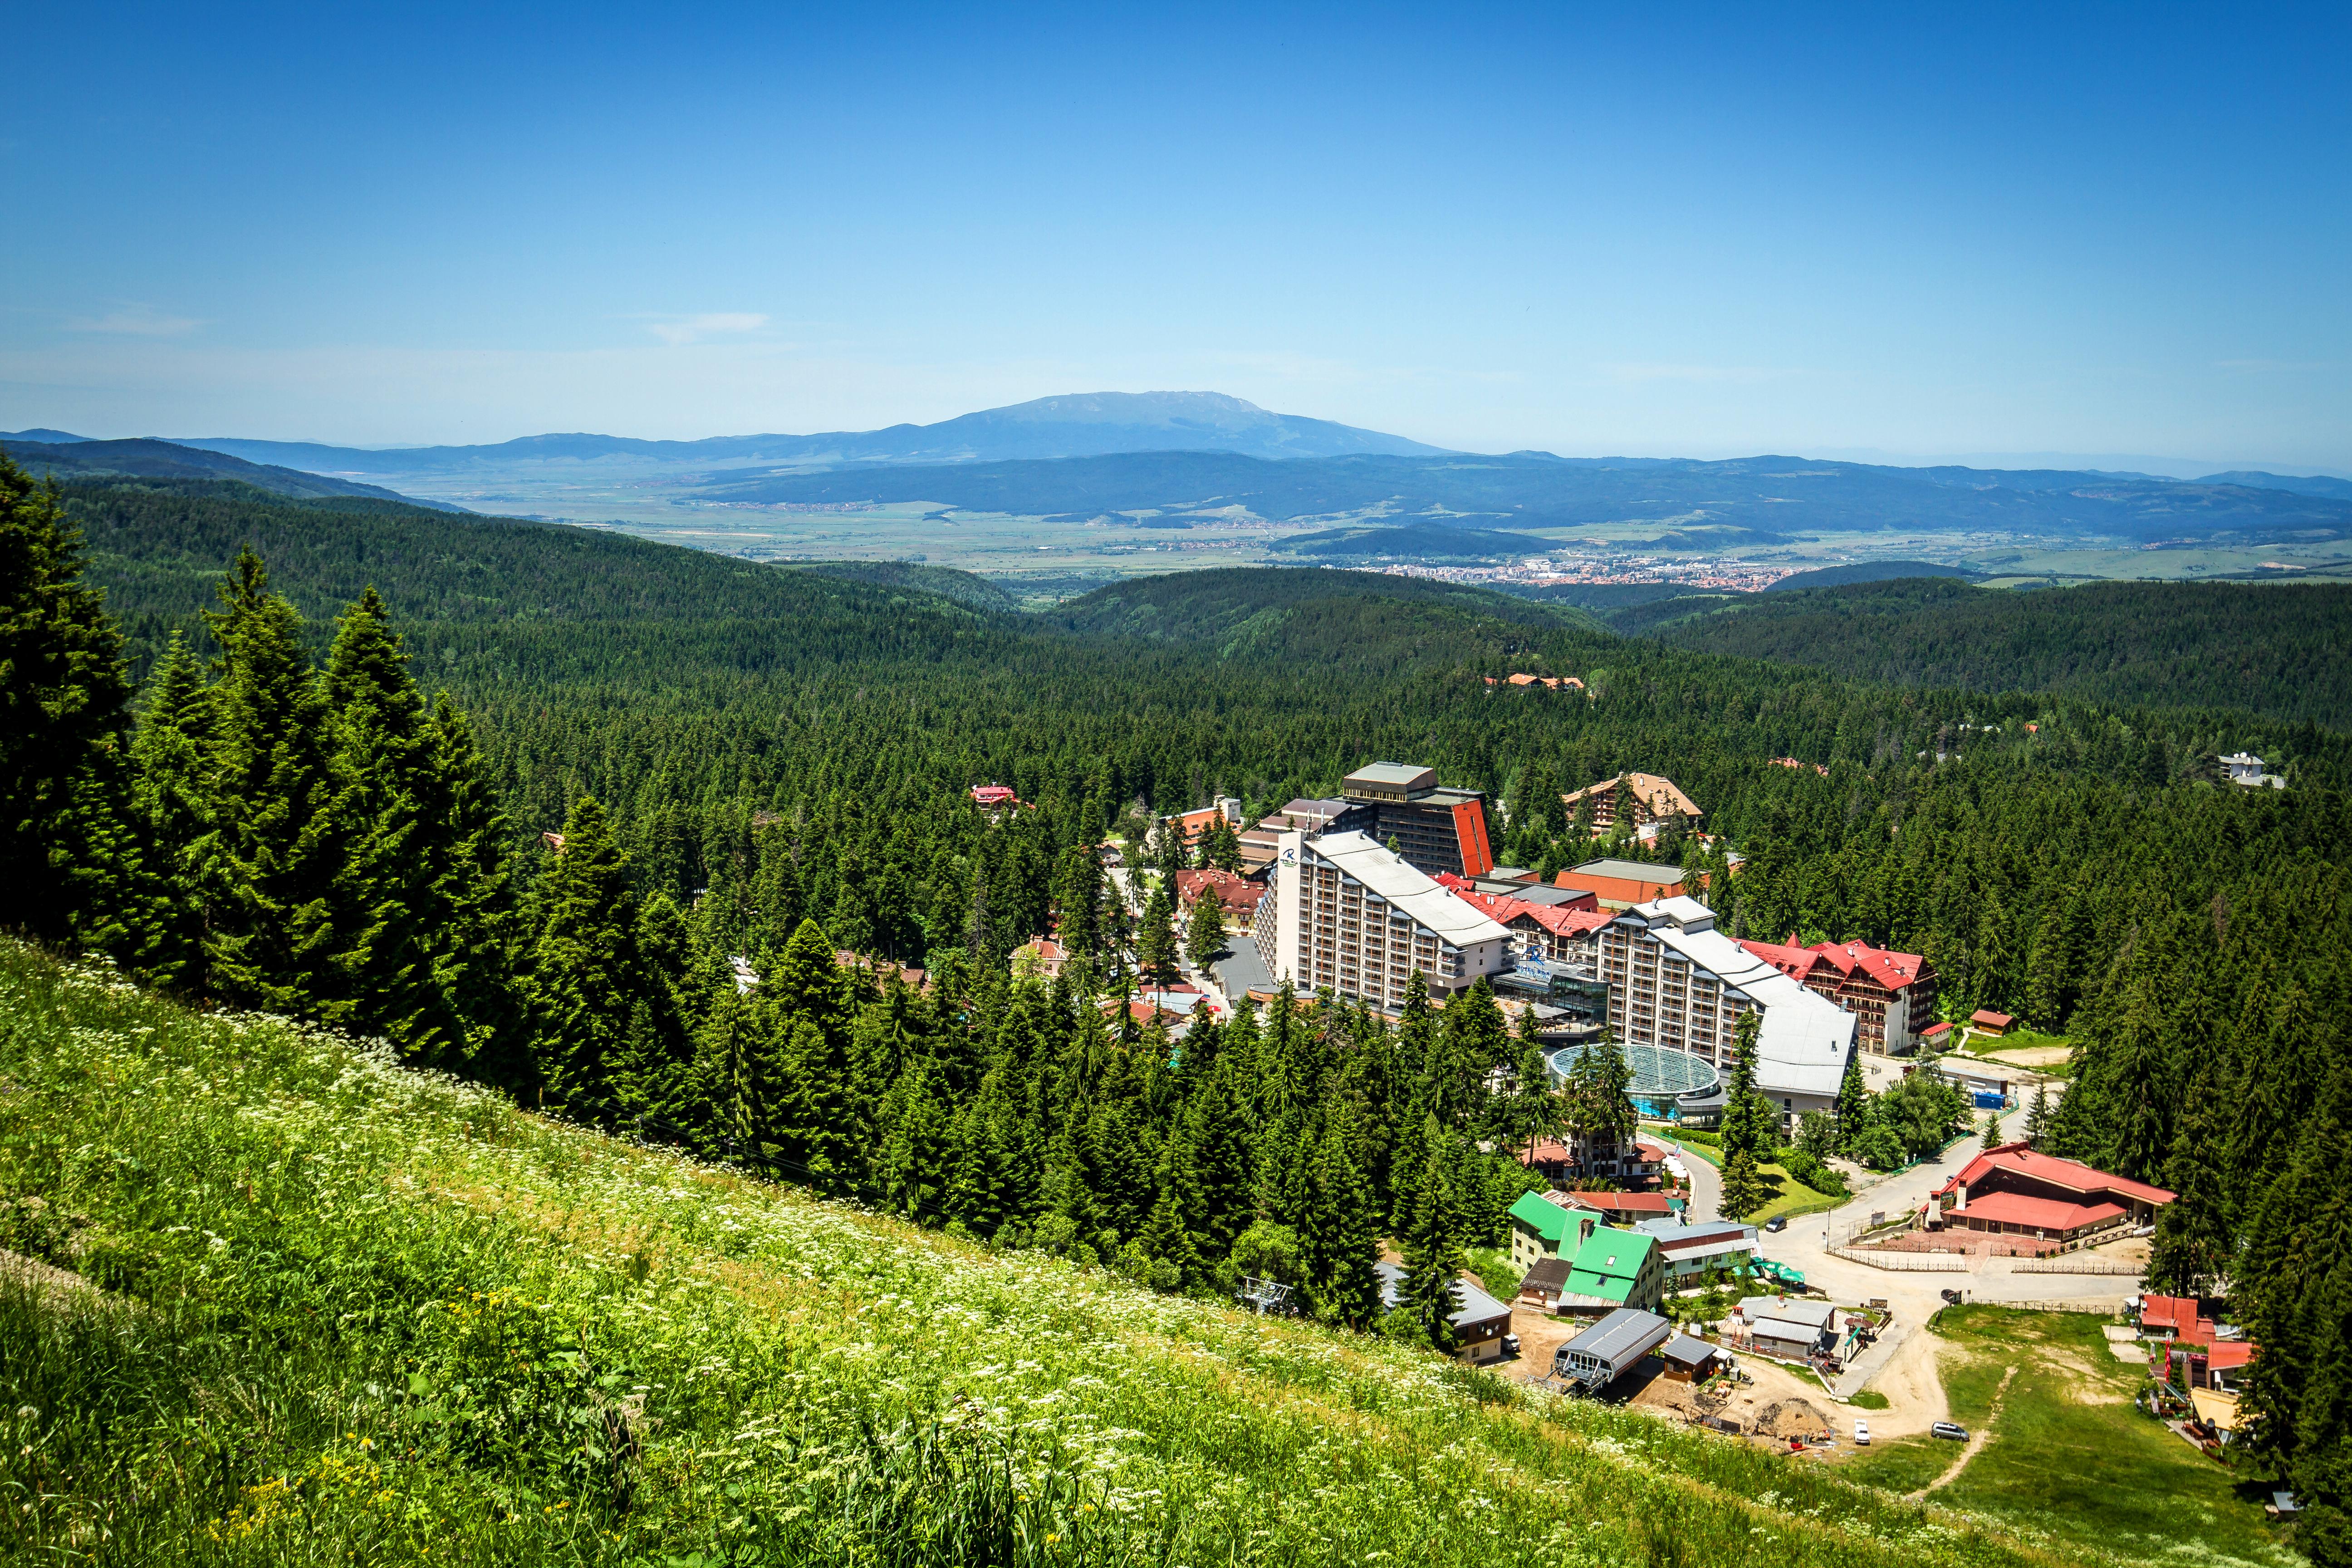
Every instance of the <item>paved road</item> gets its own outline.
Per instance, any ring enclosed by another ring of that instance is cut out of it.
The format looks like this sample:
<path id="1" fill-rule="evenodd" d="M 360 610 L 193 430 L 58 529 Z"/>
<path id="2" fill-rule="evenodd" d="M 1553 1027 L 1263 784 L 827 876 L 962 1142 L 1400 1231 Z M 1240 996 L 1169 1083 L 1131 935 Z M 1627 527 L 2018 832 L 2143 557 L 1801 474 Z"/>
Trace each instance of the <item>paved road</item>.
<path id="1" fill-rule="evenodd" d="M 2137 1281 L 2124 1277 L 2014 1273 L 2012 1259 L 1983 1259 L 1970 1274 L 1883 1270 L 1830 1254 L 1829 1242 L 1848 1234 L 1875 1211 L 1891 1215 L 1923 1205 L 1934 1192 L 1981 1151 L 1981 1137 L 1973 1133 L 1934 1159 L 1884 1176 L 1847 1167 L 1855 1190 L 1848 1203 L 1828 1213 L 1793 1217 L 1785 1231 L 1759 1237 L 1759 1255 L 1790 1265 L 1834 1300 L 1849 1303 L 1884 1298 L 1894 1312 L 1894 1326 L 1837 1380 L 1832 1392 L 1843 1398 L 1862 1388 L 1891 1361 L 1903 1344 L 1942 1303 L 1941 1290 L 1960 1287 L 1981 1298 L 2024 1301 L 2107 1300 L 2117 1301 L 2137 1289 Z M 1717 1168 L 1694 1154 L 1684 1154 L 1693 1185 L 1688 1216 L 1695 1221 L 1717 1216 L 1721 1181 Z M 2022 1130 L 2021 1110 L 2003 1119 L 2004 1136 Z"/>

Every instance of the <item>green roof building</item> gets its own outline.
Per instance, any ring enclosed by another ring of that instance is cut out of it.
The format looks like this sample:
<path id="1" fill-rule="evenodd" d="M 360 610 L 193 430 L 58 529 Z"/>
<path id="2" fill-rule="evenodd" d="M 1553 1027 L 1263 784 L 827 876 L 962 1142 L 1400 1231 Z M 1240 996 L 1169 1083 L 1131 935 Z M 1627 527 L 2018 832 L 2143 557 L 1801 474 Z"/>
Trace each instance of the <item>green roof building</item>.
<path id="1" fill-rule="evenodd" d="M 1662 1303 L 1664 1271 L 1656 1237 L 1600 1226 L 1586 1237 L 1574 1255 L 1568 1280 L 1559 1297 L 1558 1309 L 1561 1313 L 1607 1311 L 1630 1307 L 1654 1313 Z"/>
<path id="2" fill-rule="evenodd" d="M 1523 1274 L 1535 1263 L 1547 1257 L 1574 1257 L 1580 1246 L 1600 1223 L 1598 1214 L 1571 1212 L 1532 1192 L 1521 1195 L 1507 1211 L 1510 1234 L 1510 1255 L 1512 1265 Z"/>

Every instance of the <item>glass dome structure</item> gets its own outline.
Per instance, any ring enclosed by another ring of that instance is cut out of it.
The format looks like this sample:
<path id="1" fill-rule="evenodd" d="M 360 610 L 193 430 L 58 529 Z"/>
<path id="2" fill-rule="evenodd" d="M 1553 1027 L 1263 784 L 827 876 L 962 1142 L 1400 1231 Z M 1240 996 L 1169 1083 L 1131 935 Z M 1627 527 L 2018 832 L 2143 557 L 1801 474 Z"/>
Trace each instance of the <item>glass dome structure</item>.
<path id="1" fill-rule="evenodd" d="M 1633 1074 L 1627 1090 L 1642 1115 L 1654 1119 L 1672 1119 L 1679 1098 L 1688 1095 L 1707 1095 L 1720 1087 L 1722 1081 L 1717 1068 L 1701 1057 L 1670 1047 L 1634 1044 L 1617 1046 Z M 1596 1044 L 1567 1047 L 1552 1052 L 1548 1061 L 1555 1086 L 1564 1083 L 1578 1059 L 1588 1050 L 1602 1048 Z"/>

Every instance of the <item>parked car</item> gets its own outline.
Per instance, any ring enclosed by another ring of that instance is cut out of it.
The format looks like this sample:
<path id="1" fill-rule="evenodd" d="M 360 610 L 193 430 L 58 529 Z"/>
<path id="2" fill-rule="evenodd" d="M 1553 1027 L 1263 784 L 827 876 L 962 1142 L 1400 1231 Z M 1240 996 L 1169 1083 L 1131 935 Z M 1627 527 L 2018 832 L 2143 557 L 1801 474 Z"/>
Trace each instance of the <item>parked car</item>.
<path id="1" fill-rule="evenodd" d="M 1955 1289 L 1945 1289 L 1940 1291 L 1941 1298 L 1948 1304 L 1959 1304 L 1962 1300 L 1962 1292 Z"/>
<path id="2" fill-rule="evenodd" d="M 1520 1353 L 1521 1346 L 1520 1338 L 1517 1333 L 1507 1333 L 1502 1338 L 1502 1352 L 1507 1357 L 1517 1358 Z"/>
<path id="3" fill-rule="evenodd" d="M 1787 1225 L 1787 1217 L 1783 1215 L 1774 1217 L 1767 1223 L 1764 1228 L 1767 1232 L 1776 1234 L 1785 1231 Z"/>
<path id="4" fill-rule="evenodd" d="M 1856 1419 L 1854 1426 L 1854 1441 L 1857 1446 L 1870 1446 L 1871 1440 L 1868 1425 L 1865 1420 Z"/>
<path id="5" fill-rule="evenodd" d="M 1957 1424 L 1948 1422 L 1936 1422 L 1931 1427 L 1931 1436 L 1936 1438 L 1966 1441 L 1969 1436 L 1968 1429 Z"/>

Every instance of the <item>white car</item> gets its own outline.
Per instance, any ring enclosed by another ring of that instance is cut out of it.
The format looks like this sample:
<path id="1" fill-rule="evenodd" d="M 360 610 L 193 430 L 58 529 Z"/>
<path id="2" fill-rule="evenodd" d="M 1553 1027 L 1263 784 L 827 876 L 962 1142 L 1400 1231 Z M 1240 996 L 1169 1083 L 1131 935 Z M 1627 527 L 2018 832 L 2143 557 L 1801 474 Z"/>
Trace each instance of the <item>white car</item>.
<path id="1" fill-rule="evenodd" d="M 1866 1420 L 1857 1419 L 1854 1424 L 1854 1441 L 1857 1446 L 1869 1446 L 1871 1441 L 1869 1428 Z"/>

